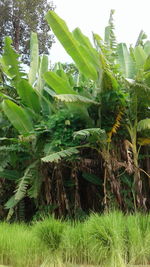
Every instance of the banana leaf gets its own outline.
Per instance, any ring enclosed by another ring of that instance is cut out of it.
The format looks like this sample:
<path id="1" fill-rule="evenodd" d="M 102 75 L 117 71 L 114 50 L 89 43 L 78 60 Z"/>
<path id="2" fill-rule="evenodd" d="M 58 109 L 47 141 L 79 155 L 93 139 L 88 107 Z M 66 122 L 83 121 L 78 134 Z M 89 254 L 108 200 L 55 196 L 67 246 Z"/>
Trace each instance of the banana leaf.
<path id="1" fill-rule="evenodd" d="M 30 68 L 28 76 L 29 82 L 32 86 L 36 80 L 36 75 L 38 70 L 39 56 L 39 52 L 38 43 L 37 34 L 33 32 L 31 33 L 30 46 Z"/>
<path id="2" fill-rule="evenodd" d="M 126 44 L 124 43 L 120 43 L 119 45 L 118 43 L 117 50 L 117 63 L 119 64 L 120 68 L 121 71 L 124 77 L 127 78 L 133 79 L 135 75 L 136 71 L 135 66 L 135 64 L 129 52 Z"/>
<path id="3" fill-rule="evenodd" d="M 48 11 L 46 18 L 48 22 L 54 33 L 60 42 L 67 52 L 72 58 L 81 72 L 82 73 L 87 77 L 93 80 L 97 80 L 98 77 L 96 69 L 95 69 L 91 63 L 89 56 L 85 58 L 80 48 L 79 44 L 73 36 L 73 35 L 69 30 L 64 20 L 63 20 L 53 11 Z"/>
<path id="4" fill-rule="evenodd" d="M 65 80 L 67 79 L 64 79 L 55 73 L 50 71 L 48 72 L 47 72 L 43 75 L 44 79 L 49 86 L 58 94 L 75 94 L 77 93 L 73 90 L 68 81 Z"/>
<path id="5" fill-rule="evenodd" d="M 19 92 L 19 95 L 23 101 L 26 105 L 37 113 L 40 113 L 41 109 L 40 101 L 39 97 L 36 92 L 36 91 L 27 81 L 22 79 L 19 83 L 17 88 L 18 94 Z"/>
<path id="6" fill-rule="evenodd" d="M 28 117 L 26 110 L 16 104 L 10 100 L 4 100 L 2 103 L 2 107 L 5 114 L 8 118 L 14 127 L 18 130 L 20 134 L 25 135 L 29 134 L 33 129 L 32 122 L 29 116 Z"/>

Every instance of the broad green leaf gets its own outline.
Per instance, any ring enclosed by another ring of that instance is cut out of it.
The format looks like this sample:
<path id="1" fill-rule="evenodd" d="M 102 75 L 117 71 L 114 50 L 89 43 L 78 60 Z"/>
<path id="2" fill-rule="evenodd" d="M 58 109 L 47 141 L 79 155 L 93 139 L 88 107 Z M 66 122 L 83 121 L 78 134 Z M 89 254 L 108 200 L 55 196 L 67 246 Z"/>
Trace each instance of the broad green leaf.
<path id="1" fill-rule="evenodd" d="M 145 52 L 149 57 L 150 53 L 150 41 L 146 41 L 146 43 L 144 45 L 144 50 Z"/>
<path id="2" fill-rule="evenodd" d="M 43 74 L 47 72 L 48 70 L 48 56 L 46 55 L 42 55 L 40 58 L 39 68 L 38 75 L 37 85 L 36 86 L 37 90 L 41 91 L 45 88 L 44 87 L 45 82 L 43 78 Z"/>
<path id="3" fill-rule="evenodd" d="M 79 48 L 83 56 L 88 59 L 93 66 L 94 68 L 98 70 L 100 66 L 100 60 L 98 63 L 98 58 L 99 58 L 98 56 L 96 60 L 96 57 L 94 57 L 87 47 L 83 45 L 79 45 Z"/>
<path id="4" fill-rule="evenodd" d="M 136 64 L 138 68 L 143 68 L 143 66 L 145 62 L 147 57 L 146 53 L 145 53 L 143 48 L 140 46 L 136 46 L 138 47 L 135 47 L 134 51 L 135 61 L 136 59 Z"/>
<path id="5" fill-rule="evenodd" d="M 31 33 L 30 46 L 30 68 L 28 76 L 29 80 L 29 82 L 32 86 L 33 85 L 36 79 L 37 72 L 38 70 L 39 56 L 39 52 L 38 43 L 37 34 L 33 32 Z"/>
<path id="6" fill-rule="evenodd" d="M 79 46 L 79 44 L 73 36 L 71 32 L 69 30 L 64 20 L 63 20 L 53 11 L 49 11 L 46 16 L 48 23 L 52 29 L 54 33 L 67 52 L 72 58 L 77 65 L 77 66 L 82 73 L 89 78 L 93 80 L 97 80 L 98 77 L 96 69 L 94 68 L 89 59 L 90 58 L 86 58 L 83 56 Z"/>
<path id="7" fill-rule="evenodd" d="M 144 71 L 150 71 L 150 55 L 149 55 L 146 60 L 146 61 L 144 65 Z"/>
<path id="8" fill-rule="evenodd" d="M 25 135 L 30 133 L 33 129 L 32 123 L 31 120 L 24 109 L 16 104 L 10 100 L 4 100 L 2 104 L 2 109 L 3 107 L 4 112 L 14 127 L 18 130 L 20 134 Z"/>
<path id="9" fill-rule="evenodd" d="M 80 44 L 85 46 L 90 49 L 92 53 L 96 55 L 98 53 L 94 53 L 97 52 L 93 47 L 88 37 L 84 35 L 80 29 L 81 28 L 77 28 L 75 29 L 74 29 L 72 33 L 73 33 L 73 35 L 75 38 Z"/>
<path id="10" fill-rule="evenodd" d="M 13 48 L 12 45 L 12 41 L 10 37 L 6 37 L 4 41 L 4 51 L 2 57 L 0 58 L 0 62 L 2 66 L 3 71 L 4 71 L 9 78 L 12 79 L 15 84 L 17 84 L 24 75 L 24 73 L 20 71 L 20 64 L 19 59 L 18 61 L 19 56 Z"/>
<path id="11" fill-rule="evenodd" d="M 43 75 L 44 79 L 49 86 L 58 94 L 76 94 L 76 92 L 75 92 L 67 81 L 56 74 L 56 73 L 50 71 L 48 72 L 47 72 Z"/>
<path id="12" fill-rule="evenodd" d="M 77 28 L 72 32 L 75 39 L 80 43 L 81 47 L 85 47 L 88 55 L 90 59 L 91 63 L 93 63 L 93 66 L 94 64 L 96 69 L 96 67 L 99 68 L 100 66 L 100 65 L 98 53 L 95 48 L 94 49 L 88 37 L 83 34 L 79 28 Z"/>
<path id="13" fill-rule="evenodd" d="M 69 82 L 67 75 L 64 71 L 63 69 L 58 69 L 56 72 L 57 75 L 62 78 L 68 82 Z"/>
<path id="14" fill-rule="evenodd" d="M 22 79 L 19 83 L 17 89 L 17 90 L 19 94 L 19 95 L 23 101 L 26 105 L 37 113 L 40 113 L 41 109 L 40 101 L 36 91 L 27 81 Z"/>
<path id="15" fill-rule="evenodd" d="M 135 74 L 136 70 L 135 69 L 135 64 L 132 58 L 129 53 L 129 52 L 125 43 L 120 43 L 119 45 L 118 43 L 117 50 L 117 63 L 119 64 L 120 68 L 120 69 L 122 73 L 125 78 L 133 78 Z"/>

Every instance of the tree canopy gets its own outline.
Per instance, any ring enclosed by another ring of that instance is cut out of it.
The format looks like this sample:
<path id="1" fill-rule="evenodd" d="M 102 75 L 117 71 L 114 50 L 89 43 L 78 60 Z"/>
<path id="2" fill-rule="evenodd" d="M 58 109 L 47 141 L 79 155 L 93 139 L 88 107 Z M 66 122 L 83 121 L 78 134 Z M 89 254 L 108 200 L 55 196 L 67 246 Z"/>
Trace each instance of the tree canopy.
<path id="1" fill-rule="evenodd" d="M 47 24 L 44 18 L 45 15 L 48 10 L 54 10 L 55 8 L 53 2 L 48 3 L 48 1 L 46 0 L 1 0 L 0 3 L 0 53 L 2 53 L 3 43 L 5 36 L 10 36 L 13 41 L 13 45 L 17 52 L 22 53 L 22 58 L 24 62 L 28 62 L 29 48 L 29 43 L 31 31 L 37 32 L 39 41 L 39 52 L 48 54 L 48 50 L 51 46 L 54 40 L 53 36 L 50 32 L 50 29 Z"/>

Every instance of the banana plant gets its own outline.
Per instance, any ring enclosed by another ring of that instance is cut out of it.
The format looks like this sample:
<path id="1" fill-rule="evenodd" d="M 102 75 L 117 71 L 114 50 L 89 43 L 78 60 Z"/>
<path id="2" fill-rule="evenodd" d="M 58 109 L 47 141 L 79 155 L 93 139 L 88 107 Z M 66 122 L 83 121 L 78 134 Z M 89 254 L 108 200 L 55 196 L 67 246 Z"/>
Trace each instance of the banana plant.
<path id="1" fill-rule="evenodd" d="M 8 82 L 7 82 L 16 92 L 15 100 L 8 95 L 1 93 L 2 103 L 1 108 L 11 123 L 21 136 L 20 137 L 27 145 L 32 146 L 31 150 L 33 153 L 28 165 L 25 169 L 19 181 L 17 177 L 17 182 L 18 186 L 15 195 L 6 203 L 6 207 L 10 209 L 10 214 L 12 214 L 14 206 L 19 203 L 24 196 L 28 193 L 32 197 L 37 198 L 37 193 L 35 194 L 39 189 L 38 186 L 40 182 L 39 176 L 37 175 L 38 180 L 37 183 L 30 184 L 35 180 L 33 168 L 38 169 L 38 165 L 40 166 L 39 158 L 43 152 L 43 150 L 38 151 L 38 136 L 37 128 L 39 128 L 38 123 L 42 120 L 44 125 L 44 120 L 47 120 L 50 116 L 52 112 L 55 112 L 54 106 L 49 99 L 45 95 L 45 93 L 52 95 L 55 101 L 64 102 L 71 111 L 78 110 L 89 120 L 89 116 L 87 108 L 91 105 L 99 105 L 97 102 L 87 97 L 79 95 L 74 89 L 74 87 L 70 84 L 69 80 L 62 69 L 56 71 L 58 72 L 48 71 L 48 63 L 47 56 L 44 55 L 39 57 L 38 52 L 38 43 L 36 34 L 32 32 L 31 39 L 31 62 L 28 76 L 21 71 L 20 63 L 18 60 L 18 55 L 11 46 L 11 40 L 6 38 L 5 42 L 4 53 L 0 60 L 3 72 L 7 76 Z M 49 112 L 47 112 L 46 116 L 43 114 L 46 104 L 49 108 Z M 10 53 L 13 60 L 9 61 L 9 57 Z M 38 131 L 44 131 L 47 129 L 45 128 Z M 28 190 L 29 185 L 32 189 L 34 190 Z"/>
<path id="2" fill-rule="evenodd" d="M 137 199 L 137 207 L 140 207 L 144 205 L 142 195 L 142 190 L 140 174 L 138 163 L 138 153 L 137 134 L 139 130 L 138 124 L 141 119 L 144 119 L 144 124 L 148 123 L 145 116 L 149 116 L 149 80 L 150 82 L 149 75 L 149 44 L 147 41 L 142 48 L 140 40 L 143 36 L 143 34 L 139 36 L 138 41 L 135 47 L 128 50 L 126 44 L 122 43 L 117 45 L 113 30 L 113 10 L 111 13 L 108 27 L 105 30 L 105 42 L 103 42 L 101 37 L 97 34 L 93 34 L 96 49 L 92 46 L 88 38 L 77 28 L 71 34 L 66 24 L 54 11 L 49 11 L 46 16 L 48 23 L 56 36 L 69 55 L 71 56 L 80 72 L 86 77 L 92 79 L 101 93 L 109 92 L 109 94 L 113 91 L 118 92 L 120 85 L 122 88 L 122 95 L 125 90 L 126 98 L 126 103 L 124 104 L 125 112 L 128 116 L 127 123 L 127 129 L 130 136 L 131 145 L 133 153 L 134 168 L 134 182 Z M 44 78 L 48 81 L 48 77 L 51 75 L 47 73 Z M 112 134 L 112 130 L 108 134 L 108 140 Z M 118 112 L 119 115 L 122 109 L 121 106 Z M 101 105 L 103 105 L 102 100 L 100 100 Z M 86 61 L 84 63 L 83 56 Z M 114 129 L 113 124 L 111 129 Z M 97 75 L 93 74 L 97 72 Z M 143 115 L 141 112 L 143 110 Z M 61 91 L 59 91 L 60 95 Z"/>
<path id="3" fill-rule="evenodd" d="M 12 125 L 18 132 L 19 136 L 16 137 L 16 147 L 24 144 L 27 149 L 26 153 L 29 155 L 28 163 L 24 163 L 20 172 L 20 177 L 16 176 L 17 189 L 13 197 L 8 202 L 5 206 L 10 209 L 10 214 L 12 215 L 14 206 L 18 204 L 24 197 L 27 194 L 36 199 L 40 188 L 40 178 L 37 172 L 40 165 L 40 157 L 42 150 L 39 151 L 38 144 L 39 135 L 38 131 L 40 130 L 41 134 L 45 131 L 45 128 L 39 128 L 38 124 L 42 121 L 44 126 L 44 120 L 54 112 L 54 108 L 51 102 L 44 96 L 44 88 L 45 82 L 43 78 L 43 73 L 48 71 L 48 58 L 46 55 L 38 56 L 38 42 L 36 33 L 31 33 L 31 47 L 30 51 L 31 59 L 31 63 L 29 69 L 29 73 L 27 76 L 22 70 L 22 66 L 19 60 L 19 56 L 12 47 L 12 40 L 8 37 L 5 38 L 4 52 L 0 58 L 0 62 L 2 73 L 6 78 L 5 85 L 4 82 L 0 92 L 1 102 L 1 109 Z M 1 171 L 1 175 L 10 180 L 14 170 L 8 172 L 7 165 Z M 0 147 L 6 149 L 10 149 L 10 146 L 4 146 Z M 8 92 L 11 90 L 15 92 L 14 96 Z M 12 138 L 8 138 L 7 142 L 12 142 Z M 12 143 L 11 150 L 16 149 Z M 6 144 L 6 141 L 2 139 L 1 142 Z M 13 167 L 12 160 L 9 165 Z M 47 104 L 47 110 L 44 108 Z M 45 116 L 45 110 L 47 111 Z M 6 89 L 9 88 L 9 91 Z"/>
<path id="4" fill-rule="evenodd" d="M 134 180 L 135 190 L 137 197 L 135 207 L 139 208 L 145 205 L 142 193 L 142 181 L 140 173 L 141 173 L 141 169 L 139 167 L 139 156 L 140 148 L 142 143 L 138 144 L 138 134 L 140 131 L 140 136 L 142 136 L 142 132 L 149 129 L 149 123 L 150 113 L 149 109 L 150 103 L 150 87 L 149 78 L 150 62 L 149 57 L 150 45 L 146 42 L 144 46 L 137 45 L 129 51 L 125 43 L 119 44 L 117 48 L 117 52 L 118 56 L 117 61 L 120 67 L 120 70 L 125 80 L 128 96 L 128 103 L 126 112 L 127 118 L 126 125 L 130 138 L 131 143 L 130 147 L 131 147 L 133 153 L 134 171 Z M 143 135 L 143 144 L 145 144 Z"/>

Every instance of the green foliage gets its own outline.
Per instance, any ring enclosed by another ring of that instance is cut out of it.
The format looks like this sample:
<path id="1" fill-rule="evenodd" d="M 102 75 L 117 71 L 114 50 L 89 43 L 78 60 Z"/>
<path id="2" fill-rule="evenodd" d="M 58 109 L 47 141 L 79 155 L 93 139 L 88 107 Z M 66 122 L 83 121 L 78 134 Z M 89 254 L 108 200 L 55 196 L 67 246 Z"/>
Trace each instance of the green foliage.
<path id="1" fill-rule="evenodd" d="M 118 43 L 117 50 L 117 63 L 119 64 L 120 68 L 120 70 L 125 78 L 129 78 L 133 79 L 135 76 L 136 69 L 134 68 L 136 67 L 132 57 L 129 52 L 126 44 L 124 43 L 120 43 L 119 45 Z"/>
<path id="2" fill-rule="evenodd" d="M 56 73 L 52 72 L 47 72 L 43 75 L 44 79 L 49 86 L 58 94 L 63 94 L 61 93 L 70 94 L 77 94 L 73 90 L 69 84 L 69 82 L 68 82 L 64 79 L 60 77 Z"/>
<path id="3" fill-rule="evenodd" d="M 4 47 L 4 51 L 3 55 L 0 59 L 0 62 L 2 66 L 2 69 L 7 76 L 11 79 L 13 80 L 14 84 L 17 84 L 24 75 L 20 70 L 20 64 L 19 59 L 18 61 L 19 56 L 13 48 L 12 45 L 12 41 L 10 37 L 6 37 L 5 40 Z"/>
<path id="4" fill-rule="evenodd" d="M 68 158 L 75 154 L 78 154 L 78 150 L 75 148 L 68 148 L 67 150 L 63 150 L 55 153 L 53 153 L 41 159 L 43 162 L 57 162 L 63 159 Z"/>
<path id="5" fill-rule="evenodd" d="M 36 91 L 27 81 L 22 79 L 19 83 L 17 87 L 17 89 L 18 93 L 22 100 L 24 104 L 28 106 L 32 111 L 39 114 L 41 110 L 40 100 L 38 95 Z"/>
<path id="6" fill-rule="evenodd" d="M 31 34 L 30 45 L 30 68 L 28 76 L 29 78 L 29 82 L 32 86 L 36 80 L 36 75 L 38 70 L 39 58 L 39 50 L 38 43 L 37 34 L 32 32 Z"/>
<path id="7" fill-rule="evenodd" d="M 89 128 L 91 129 L 86 129 L 78 131 L 74 133 L 74 138 L 77 138 L 78 137 L 85 140 L 89 141 L 91 143 L 95 143 L 95 144 L 97 143 L 106 144 L 107 140 L 107 136 L 105 130 L 103 130 L 99 128 Z"/>
<path id="8" fill-rule="evenodd" d="M 114 11 L 111 12 L 108 26 L 105 30 L 105 41 L 97 34 L 93 34 L 95 48 L 78 27 L 71 33 L 66 24 L 54 11 L 48 11 L 46 18 L 60 42 L 76 64 L 67 65 L 58 63 L 49 72 L 48 59 L 46 55 L 39 56 L 38 41 L 36 33 L 32 33 L 30 45 L 30 56 L 31 60 L 29 74 L 22 73 L 19 60 L 19 56 L 11 46 L 12 42 L 10 38 L 5 39 L 4 53 L 0 59 L 0 101 L 3 101 L 0 105 L 0 155 L 1 159 L 0 170 L 3 185 L 8 180 L 13 184 L 12 189 L 15 193 L 12 198 L 7 197 L 6 207 L 10 209 L 8 216 L 9 219 L 14 211 L 19 213 L 20 207 L 27 209 L 29 199 L 38 213 L 38 206 L 50 205 L 58 216 L 76 216 L 77 209 L 86 212 L 92 209 L 96 210 L 109 209 L 114 205 L 127 210 L 133 210 L 132 205 L 147 208 L 148 204 L 148 187 L 144 178 L 149 169 L 148 156 L 145 161 L 141 159 L 144 153 L 149 154 L 150 78 L 150 61 L 149 57 L 150 43 L 144 41 L 144 33 L 140 34 L 135 48 L 129 48 L 123 43 L 117 45 L 114 30 L 113 15 Z M 123 261 L 121 248 L 119 256 L 112 251 L 117 247 L 117 242 L 111 231 L 102 229 L 103 240 L 110 234 L 110 239 L 105 242 L 109 245 L 103 250 L 104 260 L 107 252 L 114 264 L 116 257 L 120 265 Z M 145 185 L 143 194 L 141 185 L 142 181 Z M 145 146 L 140 151 L 141 143 Z M 139 166 L 139 154 L 140 156 L 140 169 Z M 23 206 L 21 201 L 26 201 Z M 91 198 L 87 192 L 91 192 Z M 142 180 L 140 177 L 142 171 Z"/>
<path id="9" fill-rule="evenodd" d="M 64 47 L 67 52 L 72 58 L 74 60 L 78 67 L 81 72 L 82 73 L 89 78 L 96 80 L 97 78 L 97 73 L 92 64 L 90 54 L 88 50 L 83 46 L 80 45 L 73 36 L 71 32 L 69 30 L 65 22 L 53 11 L 49 11 L 46 16 L 46 18 L 53 31 L 61 43 Z"/>
<path id="10" fill-rule="evenodd" d="M 56 95 L 53 97 L 60 101 L 68 103 L 73 103 L 71 102 L 75 103 L 78 102 L 76 103 L 81 103 L 79 102 L 86 104 L 93 104 L 98 105 L 100 104 L 92 100 L 85 97 L 78 95 L 66 94 L 62 94 L 60 95 Z"/>
<path id="11" fill-rule="evenodd" d="M 148 118 L 143 120 L 142 120 L 138 122 L 137 131 L 141 132 L 139 131 L 141 131 L 150 129 L 150 119 Z"/>
<path id="12" fill-rule="evenodd" d="M 33 129 L 32 122 L 27 113 L 26 110 L 21 107 L 17 105 L 13 102 L 10 100 L 4 100 L 2 104 L 3 108 L 4 111 L 7 116 L 13 125 L 19 132 L 21 134 L 26 134 L 24 135 L 30 134 L 30 133 Z"/>

